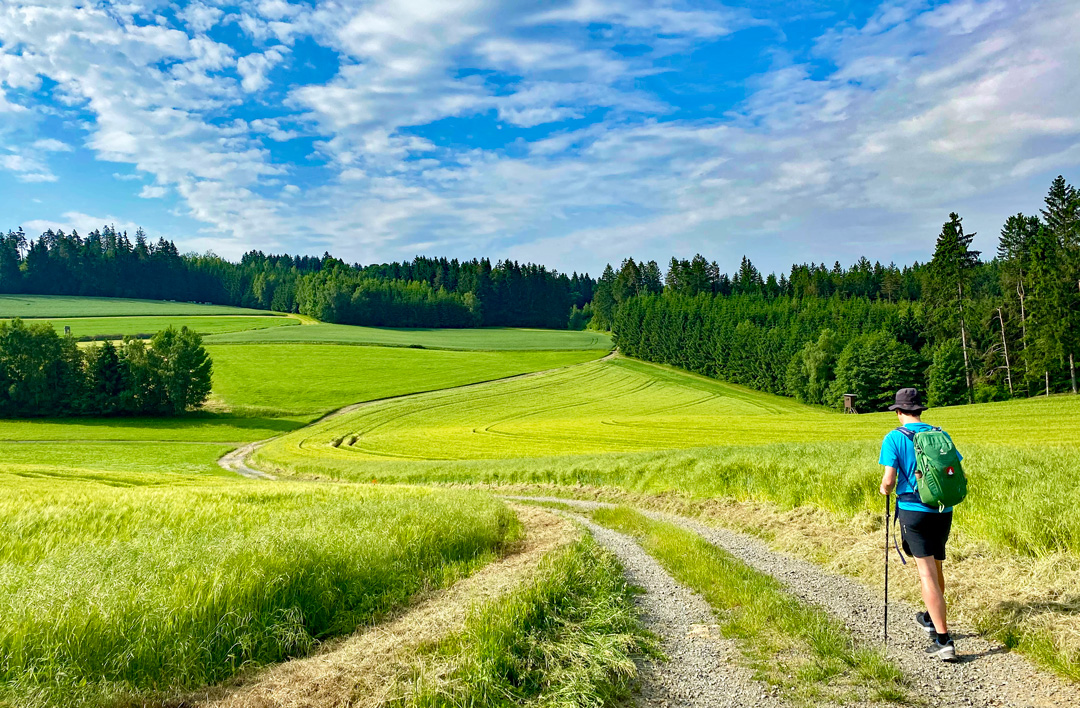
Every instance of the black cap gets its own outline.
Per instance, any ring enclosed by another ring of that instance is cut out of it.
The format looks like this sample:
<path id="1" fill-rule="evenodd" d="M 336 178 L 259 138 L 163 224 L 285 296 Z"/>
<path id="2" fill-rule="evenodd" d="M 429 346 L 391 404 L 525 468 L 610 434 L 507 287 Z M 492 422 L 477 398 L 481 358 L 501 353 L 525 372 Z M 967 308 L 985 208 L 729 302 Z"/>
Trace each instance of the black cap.
<path id="1" fill-rule="evenodd" d="M 903 388 L 897 391 L 895 398 L 895 403 L 887 409 L 891 411 L 900 410 L 906 412 L 920 412 L 928 409 L 926 406 L 922 405 L 920 392 L 914 388 Z"/>

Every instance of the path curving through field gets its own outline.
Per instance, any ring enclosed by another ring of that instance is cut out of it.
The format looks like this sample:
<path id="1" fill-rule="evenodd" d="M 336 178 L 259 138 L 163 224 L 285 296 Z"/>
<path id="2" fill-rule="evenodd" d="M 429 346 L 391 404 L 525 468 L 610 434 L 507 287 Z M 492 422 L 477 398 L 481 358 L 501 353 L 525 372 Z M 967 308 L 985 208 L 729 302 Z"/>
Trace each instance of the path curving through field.
<path id="1" fill-rule="evenodd" d="M 306 429 L 333 419 L 350 414 L 365 407 L 397 400 L 407 399 L 441 391 L 463 391 L 497 382 L 505 382 L 542 376 L 567 369 L 610 360 L 618 355 L 613 351 L 603 357 L 588 362 L 497 378 L 434 391 L 430 391 L 378 398 L 348 405 L 325 414 L 301 429 Z M 218 465 L 225 470 L 255 480 L 275 480 L 276 476 L 248 465 L 249 457 L 261 447 L 289 433 L 280 435 L 245 444 L 227 453 L 217 460 Z"/>
<path id="2" fill-rule="evenodd" d="M 890 602 L 888 655 L 900 667 L 916 695 L 926 697 L 932 705 L 1026 708 L 1061 708 L 1080 705 L 1080 688 L 1036 666 L 1000 644 L 974 633 L 953 630 L 962 660 L 951 664 L 938 661 L 925 654 L 929 644 L 925 634 L 914 623 L 915 608 L 905 601 Z M 794 595 L 805 602 L 816 605 L 844 622 L 859 643 L 869 647 L 882 643 L 882 597 L 851 578 L 827 572 L 815 564 L 773 551 L 760 539 L 733 531 L 709 527 L 694 519 L 640 509 L 640 513 L 655 520 L 673 523 L 696 533 L 755 569 L 775 577 Z M 552 497 L 507 496 L 507 500 L 555 502 L 584 510 L 614 508 L 616 504 Z"/>

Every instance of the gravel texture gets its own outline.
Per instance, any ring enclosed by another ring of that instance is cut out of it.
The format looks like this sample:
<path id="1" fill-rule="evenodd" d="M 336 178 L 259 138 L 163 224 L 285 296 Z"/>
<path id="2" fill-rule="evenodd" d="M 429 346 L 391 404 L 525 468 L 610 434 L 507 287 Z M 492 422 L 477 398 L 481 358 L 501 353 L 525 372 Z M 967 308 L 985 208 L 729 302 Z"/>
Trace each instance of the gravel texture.
<path id="1" fill-rule="evenodd" d="M 754 680 L 749 669 L 739 665 L 740 653 L 734 642 L 721 636 L 710 607 L 705 600 L 679 584 L 631 538 L 597 525 L 582 517 L 569 515 L 587 527 L 597 541 L 616 555 L 624 567 L 629 582 L 646 590 L 638 599 L 646 626 L 661 638 L 662 648 L 668 658 L 667 662 L 642 661 L 640 665 L 641 689 L 638 706 L 673 708 L 718 708 L 751 706 L 776 707 L 784 705 L 765 684 Z"/>
<path id="2" fill-rule="evenodd" d="M 904 673 L 915 695 L 924 697 L 932 705 L 995 707 L 1080 708 L 1080 687 L 1035 666 L 1018 654 L 1009 652 L 1004 646 L 959 627 L 951 627 L 960 660 L 954 663 L 943 663 L 927 655 L 930 643 L 925 633 L 914 624 L 915 608 L 905 602 L 891 601 L 889 605 L 889 656 Z M 762 540 L 732 531 L 710 527 L 692 519 L 653 512 L 642 511 L 649 518 L 674 523 L 696 532 L 749 565 L 778 579 L 794 595 L 807 602 L 821 607 L 845 623 L 859 642 L 869 646 L 882 642 L 883 601 L 881 596 L 851 578 L 827 572 L 815 564 L 770 550 Z M 535 500 L 559 502 L 585 509 L 615 505 L 550 497 L 531 497 Z M 896 582 L 913 582 L 909 573 L 905 576 Z"/>
<path id="3" fill-rule="evenodd" d="M 275 476 L 248 466 L 247 461 L 248 457 L 259 447 L 268 441 L 264 440 L 246 444 L 227 453 L 218 460 L 218 464 L 224 469 L 241 475 L 250 479 L 258 479 L 275 480 Z"/>

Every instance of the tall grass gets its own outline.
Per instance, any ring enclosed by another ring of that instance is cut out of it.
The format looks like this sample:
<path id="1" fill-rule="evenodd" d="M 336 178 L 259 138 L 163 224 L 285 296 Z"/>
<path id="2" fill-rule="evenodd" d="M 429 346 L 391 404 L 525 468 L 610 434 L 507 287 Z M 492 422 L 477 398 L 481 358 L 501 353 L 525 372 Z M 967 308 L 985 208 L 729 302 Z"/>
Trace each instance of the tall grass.
<path id="1" fill-rule="evenodd" d="M 715 608 L 723 634 L 739 639 L 739 645 L 760 678 L 781 687 L 790 698 L 815 705 L 822 701 L 844 704 L 862 699 L 905 701 L 901 672 L 880 651 L 857 647 L 844 625 L 821 610 L 804 604 L 785 591 L 777 580 L 752 568 L 691 532 L 668 523 L 653 521 L 634 510 L 623 508 L 594 510 L 591 517 L 599 523 L 638 538 L 643 548 L 680 582 L 699 593 Z"/>
<path id="2" fill-rule="evenodd" d="M 73 481 L 36 481 L 0 486 L 0 705 L 105 705 L 124 699 L 161 695 L 223 680 L 246 666 L 275 662 L 310 651 L 322 639 L 352 631 L 400 605 L 423 587 L 441 585 L 491 558 L 517 531 L 513 514 L 492 499 L 471 493 L 341 485 L 204 483 L 187 487 L 115 488 Z"/>
<path id="3" fill-rule="evenodd" d="M 591 538 L 584 538 L 569 546 L 552 552 L 543 560 L 536 577 L 505 597 L 477 608 L 467 621 L 465 630 L 442 640 L 426 663 L 447 667 L 440 671 L 420 673 L 414 692 L 399 700 L 397 705 L 421 708 L 520 705 L 568 708 L 616 705 L 627 699 L 636 681 L 635 656 L 657 655 L 656 642 L 643 628 L 633 601 L 633 594 L 615 557 L 598 546 Z"/>

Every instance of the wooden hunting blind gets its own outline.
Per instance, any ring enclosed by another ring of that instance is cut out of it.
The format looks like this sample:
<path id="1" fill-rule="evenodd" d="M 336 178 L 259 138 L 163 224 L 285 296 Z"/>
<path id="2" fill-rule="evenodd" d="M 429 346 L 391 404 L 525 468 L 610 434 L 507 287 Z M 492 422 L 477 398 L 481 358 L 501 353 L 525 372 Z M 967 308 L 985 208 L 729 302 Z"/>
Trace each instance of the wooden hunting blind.
<path id="1" fill-rule="evenodd" d="M 855 394 L 846 393 L 848 394 L 843 394 L 844 404 L 844 413 L 856 414 L 857 412 L 855 405 L 857 398 Z"/>

